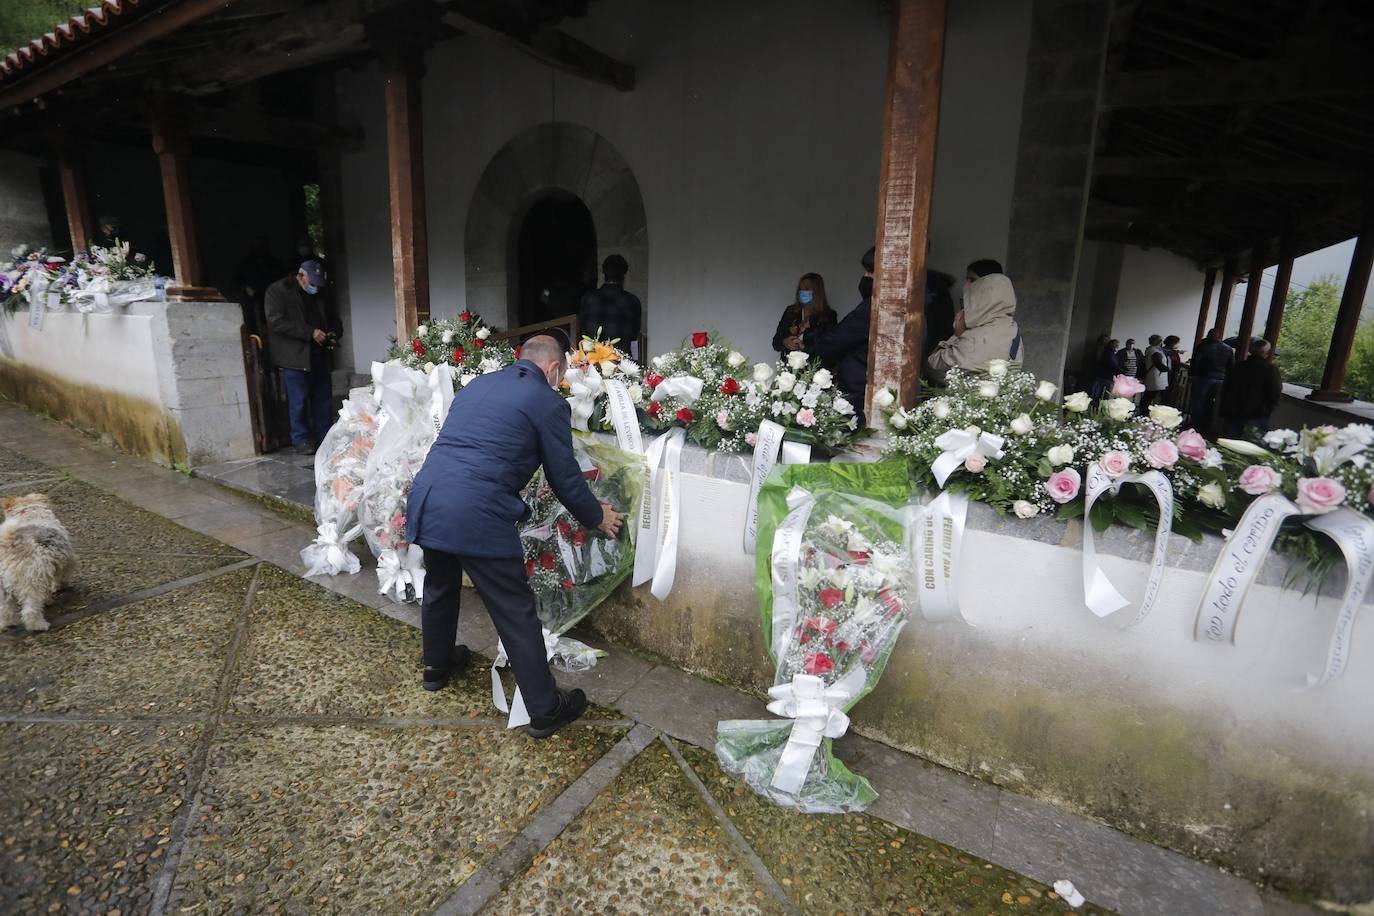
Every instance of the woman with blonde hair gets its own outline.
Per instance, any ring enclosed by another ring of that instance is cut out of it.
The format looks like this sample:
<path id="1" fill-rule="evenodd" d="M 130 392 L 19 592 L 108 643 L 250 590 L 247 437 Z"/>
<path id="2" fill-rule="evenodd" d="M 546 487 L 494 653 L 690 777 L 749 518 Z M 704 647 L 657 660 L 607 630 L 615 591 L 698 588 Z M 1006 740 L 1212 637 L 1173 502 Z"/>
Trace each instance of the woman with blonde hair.
<path id="1" fill-rule="evenodd" d="M 839 317 L 827 301 L 824 280 L 819 274 L 812 272 L 803 275 L 798 282 L 794 302 L 784 310 L 773 339 L 773 348 L 784 358 L 788 352 L 803 349 L 802 336 L 808 329 L 822 329 L 835 326 Z"/>

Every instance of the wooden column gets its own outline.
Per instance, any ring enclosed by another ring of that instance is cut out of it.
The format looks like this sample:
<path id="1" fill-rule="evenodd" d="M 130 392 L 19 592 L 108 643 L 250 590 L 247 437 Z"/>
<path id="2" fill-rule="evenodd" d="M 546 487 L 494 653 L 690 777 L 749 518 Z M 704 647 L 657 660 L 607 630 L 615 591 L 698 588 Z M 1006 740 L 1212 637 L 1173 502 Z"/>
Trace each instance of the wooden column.
<path id="1" fill-rule="evenodd" d="M 158 118 L 151 124 L 153 147 L 158 157 L 161 172 L 166 222 L 172 251 L 174 282 L 167 291 L 170 297 L 183 300 L 223 300 L 217 290 L 204 286 L 205 277 L 198 247 L 188 169 L 189 141 L 184 131 L 171 118 Z"/>
<path id="2" fill-rule="evenodd" d="M 1224 263 L 1222 281 L 1218 304 L 1217 315 L 1213 326 L 1220 329 L 1222 338 L 1225 339 L 1225 328 L 1232 299 L 1237 281 L 1237 265 L 1234 258 L 1227 258 Z"/>
<path id="3" fill-rule="evenodd" d="M 66 216 L 74 255 L 87 248 L 91 235 L 91 214 L 87 189 L 84 162 L 75 146 L 65 139 L 58 142 L 58 161 Z"/>
<path id="4" fill-rule="evenodd" d="M 1212 295 L 1218 271 L 1217 267 L 1210 267 L 1206 269 L 1204 283 L 1195 336 L 1193 343 L 1193 351 L 1196 352 L 1207 332 L 1207 323 L 1210 311 Z"/>
<path id="5" fill-rule="evenodd" d="M 924 317 L 927 241 L 933 184 L 942 69 L 946 0 L 897 0 L 893 5 L 885 104 L 876 244 L 875 273 L 868 360 L 867 415 L 872 419 L 871 398 L 879 388 L 887 384 L 898 390 L 900 404 L 913 405 L 919 388 Z"/>
<path id="6" fill-rule="evenodd" d="M 409 337 L 419 322 L 429 317 L 430 299 L 424 180 L 421 89 L 423 50 L 412 45 L 393 42 L 384 47 L 381 57 L 385 105 L 397 337 L 403 341 Z"/>
<path id="7" fill-rule="evenodd" d="M 1364 222 L 1358 238 L 1339 307 L 1332 339 L 1320 388 L 1309 395 L 1310 399 L 1320 401 L 1349 402 L 1354 398 L 1343 390 L 1347 370 L 1374 261 L 1374 206 L 1366 205 Z"/>
<path id="8" fill-rule="evenodd" d="M 1293 247 L 1292 232 L 1286 228 L 1280 239 L 1279 258 L 1264 333 L 1264 337 L 1276 351 L 1280 336 L 1295 255 Z"/>
<path id="9" fill-rule="evenodd" d="M 1252 250 L 1249 267 L 1249 271 L 1236 349 L 1236 360 L 1240 361 L 1248 357 L 1249 345 L 1252 336 L 1265 263 L 1265 246 L 1261 244 L 1255 246 Z"/>

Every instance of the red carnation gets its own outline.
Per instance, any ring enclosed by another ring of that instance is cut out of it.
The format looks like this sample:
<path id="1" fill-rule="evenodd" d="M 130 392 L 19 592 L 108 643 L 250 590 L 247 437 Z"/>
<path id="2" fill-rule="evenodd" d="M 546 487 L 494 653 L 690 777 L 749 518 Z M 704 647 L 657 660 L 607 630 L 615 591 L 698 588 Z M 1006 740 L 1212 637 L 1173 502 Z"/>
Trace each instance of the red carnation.
<path id="1" fill-rule="evenodd" d="M 832 609 L 843 603 L 843 592 L 836 588 L 828 587 L 820 590 L 818 597 L 823 606 L 828 609 Z"/>
<path id="2" fill-rule="evenodd" d="M 846 641 L 842 640 L 836 643 L 835 647 L 838 652 L 843 653 L 848 651 L 850 647 Z"/>
<path id="3" fill-rule="evenodd" d="M 659 415 L 661 408 L 661 403 L 656 401 L 651 403 L 647 410 L 649 416 L 657 418 Z"/>
<path id="4" fill-rule="evenodd" d="M 573 581 L 569 578 L 565 578 L 562 582 L 562 588 L 566 591 L 570 591 L 573 589 L 574 585 Z"/>
<path id="5" fill-rule="evenodd" d="M 485 345 L 485 341 L 480 338 L 475 338 L 472 342 L 473 346 L 477 349 L 483 349 Z"/>
<path id="6" fill-rule="evenodd" d="M 884 607 L 887 612 L 892 615 L 899 613 L 904 609 L 901 600 L 889 589 L 883 589 L 879 592 L 878 596 Z"/>
<path id="7" fill-rule="evenodd" d="M 824 634 L 828 634 L 834 631 L 837 625 L 834 620 L 828 618 L 818 617 L 811 617 L 806 619 L 805 626 L 809 629 L 817 631 Z"/>
<path id="8" fill-rule="evenodd" d="M 588 470 L 583 472 L 584 479 L 588 481 L 594 481 L 598 480 L 600 471 L 599 467 L 594 466 Z"/>
<path id="9" fill-rule="evenodd" d="M 683 407 L 676 412 L 676 418 L 680 421 L 687 423 L 693 422 L 695 418 L 693 413 L 690 409 Z"/>
<path id="10" fill-rule="evenodd" d="M 705 347 L 708 342 L 708 334 L 702 331 L 692 333 L 692 343 L 695 348 Z"/>
<path id="11" fill-rule="evenodd" d="M 649 373 L 645 379 L 646 383 L 650 388 L 651 390 L 656 388 L 660 383 L 664 381 L 664 377 L 655 373 Z"/>
<path id="12" fill-rule="evenodd" d="M 798 640 L 800 644 L 805 645 L 810 642 L 811 635 L 809 631 L 803 630 L 799 635 Z"/>
<path id="13" fill-rule="evenodd" d="M 855 565 L 867 565 L 871 558 L 871 552 L 863 551 L 847 551 L 849 557 Z"/>
<path id="14" fill-rule="evenodd" d="M 417 357 L 424 357 L 426 350 L 422 341 L 418 336 L 412 340 L 412 350 Z"/>
<path id="15" fill-rule="evenodd" d="M 822 675 L 834 670 L 834 662 L 827 654 L 819 652 L 805 654 L 803 659 L 805 673 L 812 675 Z"/>
<path id="16" fill-rule="evenodd" d="M 540 564 L 544 570 L 553 570 L 556 565 L 556 556 L 551 552 L 543 552 L 540 557 Z"/>
<path id="17" fill-rule="evenodd" d="M 728 376 L 721 385 L 721 393 L 725 395 L 734 395 L 740 392 L 740 384 L 734 379 Z"/>
<path id="18" fill-rule="evenodd" d="M 586 536 L 584 530 L 579 529 L 572 534 L 572 544 L 577 547 L 583 546 L 585 544 Z"/>
<path id="19" fill-rule="evenodd" d="M 470 311 L 466 310 L 459 314 L 460 320 L 464 322 L 468 322 L 472 320 L 472 315 Z"/>
<path id="20" fill-rule="evenodd" d="M 517 345 L 514 349 L 514 356 L 517 360 L 521 358 L 522 347 Z"/>
<path id="21" fill-rule="evenodd" d="M 455 347 L 451 361 L 455 363 L 462 362 L 465 356 L 465 350 L 460 346 Z"/>
<path id="22" fill-rule="evenodd" d="M 557 531 L 561 536 L 568 537 L 571 533 L 571 525 L 565 520 L 559 520 L 556 524 Z"/>
<path id="23" fill-rule="evenodd" d="M 536 564 L 535 560 L 531 559 L 526 562 L 525 566 L 527 577 L 532 577 L 536 571 Z"/>

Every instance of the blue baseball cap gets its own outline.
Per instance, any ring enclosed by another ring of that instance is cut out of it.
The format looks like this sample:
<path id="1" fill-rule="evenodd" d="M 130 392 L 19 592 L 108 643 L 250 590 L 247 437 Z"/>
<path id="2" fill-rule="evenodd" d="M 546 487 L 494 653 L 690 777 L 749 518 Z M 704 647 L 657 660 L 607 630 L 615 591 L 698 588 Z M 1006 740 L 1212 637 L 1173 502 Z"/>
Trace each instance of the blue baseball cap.
<path id="1" fill-rule="evenodd" d="M 301 264 L 299 270 L 305 274 L 307 282 L 311 285 L 317 287 L 324 287 L 327 283 L 327 275 L 322 265 L 317 261 L 312 259 L 306 261 Z"/>

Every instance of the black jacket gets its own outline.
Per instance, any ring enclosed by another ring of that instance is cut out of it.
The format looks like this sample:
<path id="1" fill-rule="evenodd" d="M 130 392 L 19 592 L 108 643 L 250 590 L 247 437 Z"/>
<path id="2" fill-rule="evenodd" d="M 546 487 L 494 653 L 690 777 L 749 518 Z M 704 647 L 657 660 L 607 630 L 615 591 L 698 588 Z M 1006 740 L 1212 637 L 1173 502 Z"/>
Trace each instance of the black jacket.
<path id="1" fill-rule="evenodd" d="M 621 285 L 608 283 L 598 289 L 589 291 L 582 296 L 579 311 L 579 330 L 581 334 L 589 336 L 597 335 L 599 330 L 601 339 L 607 341 L 619 339 L 619 349 L 630 353 L 632 342 L 638 342 L 640 335 L 642 306 L 639 298 L 624 290 Z"/>
<path id="2" fill-rule="evenodd" d="M 1280 370 L 1268 359 L 1252 355 L 1246 360 L 1233 368 L 1228 375 L 1221 394 L 1219 412 L 1222 417 L 1241 420 L 1247 419 L 1266 418 L 1277 408 L 1282 392 L 1282 382 Z"/>
<path id="3" fill-rule="evenodd" d="M 1235 352 L 1223 342 L 1209 340 L 1202 343 L 1195 353 L 1190 368 L 1190 375 L 1196 379 L 1210 379 L 1217 380 L 1224 379 L 1231 367 L 1235 365 Z"/>
<path id="4" fill-rule="evenodd" d="M 871 299 L 865 298 L 836 325 L 828 328 L 810 328 L 805 335 L 803 343 L 806 352 L 818 357 L 834 374 L 837 385 L 858 411 L 865 403 L 869 333 L 871 318 Z"/>
<path id="5" fill-rule="evenodd" d="M 294 273 L 268 286 L 266 294 L 265 311 L 268 328 L 268 354 L 272 364 L 280 368 L 310 370 L 311 348 L 320 346 L 313 342 L 313 331 L 317 329 L 333 333 L 341 339 L 344 328 L 323 291 L 313 296 L 303 292 Z"/>
<path id="6" fill-rule="evenodd" d="M 783 345 L 784 340 L 792 334 L 792 327 L 799 324 L 802 320 L 803 307 L 798 303 L 794 303 L 785 309 L 778 323 L 772 342 L 773 349 L 785 358 L 788 352 Z M 833 309 L 828 308 L 825 312 L 819 314 L 812 319 L 810 330 L 820 331 L 832 328 L 837 324 L 838 317 Z"/>

